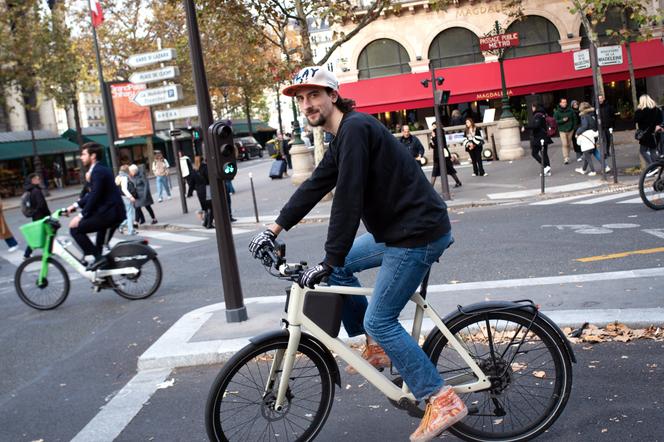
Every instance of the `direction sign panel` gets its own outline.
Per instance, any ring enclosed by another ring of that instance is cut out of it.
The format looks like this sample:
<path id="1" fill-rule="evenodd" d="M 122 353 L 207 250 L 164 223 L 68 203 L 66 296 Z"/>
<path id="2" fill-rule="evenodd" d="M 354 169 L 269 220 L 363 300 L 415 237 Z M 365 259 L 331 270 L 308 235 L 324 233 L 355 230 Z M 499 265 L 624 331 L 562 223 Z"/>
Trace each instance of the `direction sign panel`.
<path id="1" fill-rule="evenodd" d="M 130 82 L 136 84 L 143 83 L 147 83 L 172 79 L 179 76 L 179 68 L 172 66 L 168 66 L 170 67 L 166 67 L 154 70 L 142 72 L 137 72 L 132 74 L 129 79 Z"/>
<path id="2" fill-rule="evenodd" d="M 579 70 L 586 69 L 591 67 L 590 58 L 590 54 L 588 49 L 583 49 L 573 53 L 574 65 L 575 70 Z"/>
<path id="3" fill-rule="evenodd" d="M 130 67 L 135 68 L 146 66 L 156 63 L 168 61 L 175 59 L 176 54 L 175 50 L 171 48 L 167 48 L 169 49 L 164 49 L 154 52 L 131 55 L 127 60 L 127 63 Z"/>
<path id="4" fill-rule="evenodd" d="M 623 64 L 622 47 L 619 45 L 610 46 L 598 47 L 597 50 L 598 62 L 599 66 L 618 65 Z"/>
<path id="5" fill-rule="evenodd" d="M 198 116 L 198 111 L 197 106 L 185 106 L 187 107 L 175 108 L 169 109 L 156 111 L 154 112 L 155 120 L 159 122 L 175 120 L 189 118 Z"/>
<path id="6" fill-rule="evenodd" d="M 182 87 L 179 85 L 169 85 L 161 87 L 143 90 L 134 97 L 134 102 L 141 106 L 150 106 L 177 101 L 182 98 Z"/>
<path id="7" fill-rule="evenodd" d="M 519 46 L 519 36 L 518 32 L 511 32 L 513 33 L 502 34 L 480 38 L 479 40 L 480 44 L 480 51 L 487 51 L 510 47 Z"/>

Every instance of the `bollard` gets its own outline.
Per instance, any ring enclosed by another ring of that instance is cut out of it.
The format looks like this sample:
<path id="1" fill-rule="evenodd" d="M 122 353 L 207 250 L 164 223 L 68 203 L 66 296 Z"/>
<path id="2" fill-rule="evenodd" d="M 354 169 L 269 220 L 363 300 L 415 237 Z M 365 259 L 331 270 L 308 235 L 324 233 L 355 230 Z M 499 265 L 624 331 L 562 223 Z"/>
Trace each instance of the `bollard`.
<path id="1" fill-rule="evenodd" d="M 610 140 L 610 151 L 613 173 L 613 180 L 614 184 L 618 184 L 618 177 L 616 161 L 614 142 L 613 133 L 613 128 L 609 128 Z"/>
<path id="2" fill-rule="evenodd" d="M 255 215 L 256 223 L 259 223 L 259 217 L 258 213 L 257 204 L 253 179 L 253 175 L 251 172 L 248 174 L 250 181 L 251 191 L 252 195 L 254 210 Z"/>
<path id="3" fill-rule="evenodd" d="M 541 174 L 541 194 L 545 194 L 545 176 L 544 167 L 545 169 L 544 162 L 544 151 L 545 141 L 546 140 L 542 139 L 540 140 L 541 146 L 540 156 Z"/>

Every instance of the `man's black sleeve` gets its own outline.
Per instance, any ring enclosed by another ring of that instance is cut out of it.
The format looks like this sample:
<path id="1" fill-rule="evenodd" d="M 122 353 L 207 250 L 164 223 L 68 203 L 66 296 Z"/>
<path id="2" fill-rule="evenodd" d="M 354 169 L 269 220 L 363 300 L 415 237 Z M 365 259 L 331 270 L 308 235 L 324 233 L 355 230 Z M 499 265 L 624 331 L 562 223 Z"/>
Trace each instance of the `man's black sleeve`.
<path id="1" fill-rule="evenodd" d="M 329 148 L 326 152 L 323 158 L 309 178 L 304 182 L 300 186 L 282 209 L 279 216 L 275 222 L 286 230 L 288 230 L 298 223 L 321 199 L 335 187 L 338 172 L 336 163 L 333 154 L 333 149 Z"/>
<path id="2" fill-rule="evenodd" d="M 327 240 L 325 246 L 326 255 L 325 262 L 329 265 L 335 267 L 343 266 L 347 255 L 353 243 L 362 215 L 370 162 L 369 147 L 371 131 L 368 125 L 354 121 L 348 121 L 338 135 L 338 178 L 330 218 Z"/>
<path id="3" fill-rule="evenodd" d="M 416 144 L 417 148 L 418 156 L 424 156 L 425 152 L 423 145 L 417 137 L 414 137 Z"/>

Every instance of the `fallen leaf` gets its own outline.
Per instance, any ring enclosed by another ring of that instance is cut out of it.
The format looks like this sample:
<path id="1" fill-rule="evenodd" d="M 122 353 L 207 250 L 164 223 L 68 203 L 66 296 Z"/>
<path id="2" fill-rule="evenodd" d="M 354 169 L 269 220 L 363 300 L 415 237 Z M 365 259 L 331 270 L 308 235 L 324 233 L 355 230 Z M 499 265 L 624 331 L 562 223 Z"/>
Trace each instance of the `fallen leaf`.
<path id="1" fill-rule="evenodd" d="M 533 371 L 533 376 L 537 378 L 542 379 L 544 378 L 546 374 L 545 371 L 541 371 L 541 370 L 539 371 Z"/>

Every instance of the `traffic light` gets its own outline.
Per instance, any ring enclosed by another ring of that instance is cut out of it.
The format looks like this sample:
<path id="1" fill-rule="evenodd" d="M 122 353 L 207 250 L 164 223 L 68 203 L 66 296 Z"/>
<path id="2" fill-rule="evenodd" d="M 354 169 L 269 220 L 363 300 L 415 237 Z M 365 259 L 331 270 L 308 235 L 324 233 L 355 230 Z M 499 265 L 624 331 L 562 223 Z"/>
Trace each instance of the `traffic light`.
<path id="1" fill-rule="evenodd" d="M 232 129 L 223 122 L 219 121 L 214 123 L 209 127 L 208 131 L 212 145 L 214 157 L 220 179 L 228 180 L 232 180 L 235 176 L 237 172 L 237 160 L 235 152 Z"/>

